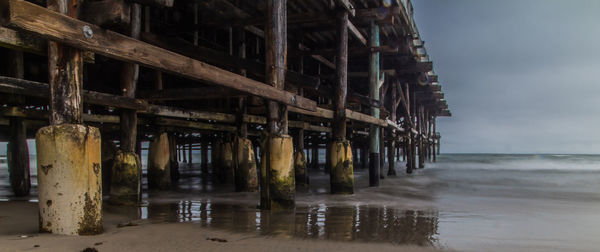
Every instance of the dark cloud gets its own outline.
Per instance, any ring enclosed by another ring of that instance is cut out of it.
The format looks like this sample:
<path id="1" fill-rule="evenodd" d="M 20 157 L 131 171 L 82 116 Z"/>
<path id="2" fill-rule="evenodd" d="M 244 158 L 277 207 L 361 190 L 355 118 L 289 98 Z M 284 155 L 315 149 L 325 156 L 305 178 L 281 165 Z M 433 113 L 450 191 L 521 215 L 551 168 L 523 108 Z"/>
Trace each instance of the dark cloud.
<path id="1" fill-rule="evenodd" d="M 457 0 L 429 0 L 425 1 L 413 1 L 416 21 L 443 86 L 453 117 L 439 119 L 439 129 L 442 135 L 442 147 L 445 152 L 577 153 L 600 153 L 600 101 L 597 97 L 600 92 L 600 81 L 596 74 L 600 69 L 600 33 L 597 28 L 600 23 L 600 1 L 509 0 L 505 1 Z"/>

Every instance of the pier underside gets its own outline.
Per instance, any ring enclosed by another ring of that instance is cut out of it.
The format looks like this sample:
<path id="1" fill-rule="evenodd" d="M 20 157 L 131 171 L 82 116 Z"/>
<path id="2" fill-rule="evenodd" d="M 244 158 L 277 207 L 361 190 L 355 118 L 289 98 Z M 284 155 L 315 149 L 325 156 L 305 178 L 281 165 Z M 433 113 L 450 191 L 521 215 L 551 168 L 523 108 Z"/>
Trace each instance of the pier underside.
<path id="1" fill-rule="evenodd" d="M 183 182 L 179 171 L 183 166 L 200 163 L 203 174 L 211 174 L 213 183 L 233 185 L 232 192 L 259 192 L 261 209 L 294 209 L 296 192 L 303 192 L 311 182 L 309 169 L 322 169 L 330 174 L 331 194 L 353 194 L 355 189 L 354 170 L 368 169 L 369 186 L 379 186 L 385 176 L 399 176 L 396 160 L 406 160 L 406 174 L 435 161 L 440 147 L 440 136 L 436 129 L 436 118 L 451 115 L 412 15 L 412 3 L 404 1 L 348 0 L 267 0 L 255 1 L 211 0 L 207 1 L 115 0 L 82 1 L 72 0 L 0 0 L 0 141 L 9 142 L 7 157 L 12 187 L 16 196 L 29 195 L 30 181 L 27 139 L 36 139 L 37 168 L 41 231 L 64 234 L 97 234 L 102 232 L 102 194 L 106 195 L 104 204 L 138 205 L 142 194 L 142 162 L 147 164 L 148 189 L 154 192 L 168 190 Z"/>

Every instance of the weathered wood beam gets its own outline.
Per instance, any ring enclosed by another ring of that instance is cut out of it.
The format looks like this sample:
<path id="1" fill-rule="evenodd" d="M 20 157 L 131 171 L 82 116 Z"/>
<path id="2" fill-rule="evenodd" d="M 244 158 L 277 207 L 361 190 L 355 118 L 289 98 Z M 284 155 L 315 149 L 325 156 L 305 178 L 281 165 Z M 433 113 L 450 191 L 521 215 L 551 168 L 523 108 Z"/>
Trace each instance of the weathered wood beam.
<path id="1" fill-rule="evenodd" d="M 385 55 L 394 55 L 399 56 L 399 49 L 400 48 L 388 45 L 382 45 L 384 46 L 372 47 L 350 47 L 348 51 L 352 52 L 348 57 L 362 57 L 370 55 L 370 53 L 375 52 L 379 52 Z M 305 50 L 295 50 L 291 52 L 294 56 L 311 55 L 335 55 L 337 49 L 333 48 L 329 48 L 327 49 Z"/>
<path id="2" fill-rule="evenodd" d="M 14 78 L 0 76 L 0 92 L 14 94 L 18 94 L 47 99 L 49 96 L 49 85 L 46 83 L 42 83 Z M 119 108 L 142 110 L 147 109 L 147 103 L 143 101 L 125 97 L 102 93 L 91 91 L 83 90 L 82 94 L 84 102 L 92 104 L 101 105 Z"/>
<path id="3" fill-rule="evenodd" d="M 347 22 L 347 26 L 351 34 L 357 39 L 365 46 L 367 46 L 367 40 L 356 26 L 349 20 Z"/>
<path id="4" fill-rule="evenodd" d="M 156 90 L 140 90 L 138 93 L 138 98 L 143 99 L 149 101 L 166 101 L 189 100 L 207 99 L 214 98 L 218 98 L 238 96 L 243 96 L 244 94 L 240 92 L 230 89 L 219 87 L 201 87 L 199 88 L 179 88 Z"/>
<path id="5" fill-rule="evenodd" d="M 0 47 L 4 47 L 10 49 L 17 50 L 34 54 L 43 56 L 47 56 L 47 42 L 39 37 L 33 36 L 24 32 L 18 31 L 8 28 L 0 26 Z M 95 54 L 89 51 L 83 51 L 84 62 L 89 63 L 94 63 Z"/>
<path id="6" fill-rule="evenodd" d="M 310 100 L 268 85 L 244 77 L 196 60 L 148 44 L 76 19 L 52 12 L 34 4 L 21 0 L 1 0 L 0 5 L 4 11 L 0 15 L 0 24 L 7 25 L 32 32 L 43 37 L 73 46 L 89 50 L 106 56 L 183 76 L 191 79 L 202 80 L 289 105 L 315 111 L 316 103 Z"/>
<path id="7" fill-rule="evenodd" d="M 149 104 L 143 100 L 85 90 L 82 93 L 84 103 L 107 106 L 112 107 L 138 110 L 138 113 L 172 117 L 220 121 L 223 122 L 234 123 L 236 119 L 235 115 L 212 112 L 202 112 L 164 106 Z M 0 76 L 0 93 L 18 94 L 35 97 L 44 98 L 48 98 L 49 89 L 48 84 L 7 77 Z M 317 107 L 316 111 L 311 111 L 290 107 L 289 112 L 297 113 L 305 115 L 328 119 L 333 119 L 334 115 L 333 110 L 326 109 Z M 346 114 L 348 119 L 379 125 L 384 127 L 388 125 L 380 119 L 347 109 Z M 266 119 L 263 117 L 246 115 L 246 121 L 250 123 L 266 124 Z"/>
<path id="8" fill-rule="evenodd" d="M 145 5 L 159 7 L 172 7 L 174 2 L 174 0 L 130 0 L 130 1 L 139 3 Z"/>
<path id="9" fill-rule="evenodd" d="M 223 52 L 200 46 L 195 46 L 185 41 L 174 39 L 162 38 L 150 33 L 142 33 L 141 39 L 146 42 L 171 51 L 202 61 L 220 66 L 231 67 L 244 70 L 257 76 L 264 76 L 265 69 L 265 65 L 262 63 L 241 58 L 232 56 Z M 289 84 L 306 87 L 314 89 L 319 85 L 321 79 L 311 76 L 301 74 L 291 70 L 287 70 L 285 73 L 286 77 L 286 84 Z"/>

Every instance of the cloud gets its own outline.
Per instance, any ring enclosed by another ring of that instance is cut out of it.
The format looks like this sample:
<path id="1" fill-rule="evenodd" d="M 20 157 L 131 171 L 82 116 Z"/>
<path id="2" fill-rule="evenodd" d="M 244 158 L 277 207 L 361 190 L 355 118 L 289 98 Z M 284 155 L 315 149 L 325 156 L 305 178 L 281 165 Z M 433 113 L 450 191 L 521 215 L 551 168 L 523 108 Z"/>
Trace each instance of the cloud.
<path id="1" fill-rule="evenodd" d="M 415 2 L 415 18 L 445 92 L 453 118 L 439 118 L 438 128 L 442 135 L 442 148 L 445 152 L 538 153 L 596 153 L 600 150 L 600 107 L 600 100 L 596 97 L 600 90 L 600 78 L 594 74 L 600 69 L 600 33 L 595 32 L 600 21 L 600 1 L 557 1 L 539 0 L 519 1 L 515 0 L 503 1 L 429 0 Z"/>

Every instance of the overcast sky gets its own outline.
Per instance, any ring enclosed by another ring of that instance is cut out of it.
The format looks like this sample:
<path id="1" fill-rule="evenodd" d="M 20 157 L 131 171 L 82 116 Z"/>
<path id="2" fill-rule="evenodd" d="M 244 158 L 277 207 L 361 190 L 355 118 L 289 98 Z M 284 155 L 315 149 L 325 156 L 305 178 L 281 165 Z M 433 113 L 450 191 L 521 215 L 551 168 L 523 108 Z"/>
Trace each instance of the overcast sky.
<path id="1" fill-rule="evenodd" d="M 441 83 L 453 117 L 438 119 L 438 128 L 442 136 L 442 152 L 528 153 L 600 153 L 600 84 L 598 74 L 600 70 L 600 1 L 509 0 L 495 1 L 469 0 L 421 0 L 413 2 L 418 27 Z"/>

